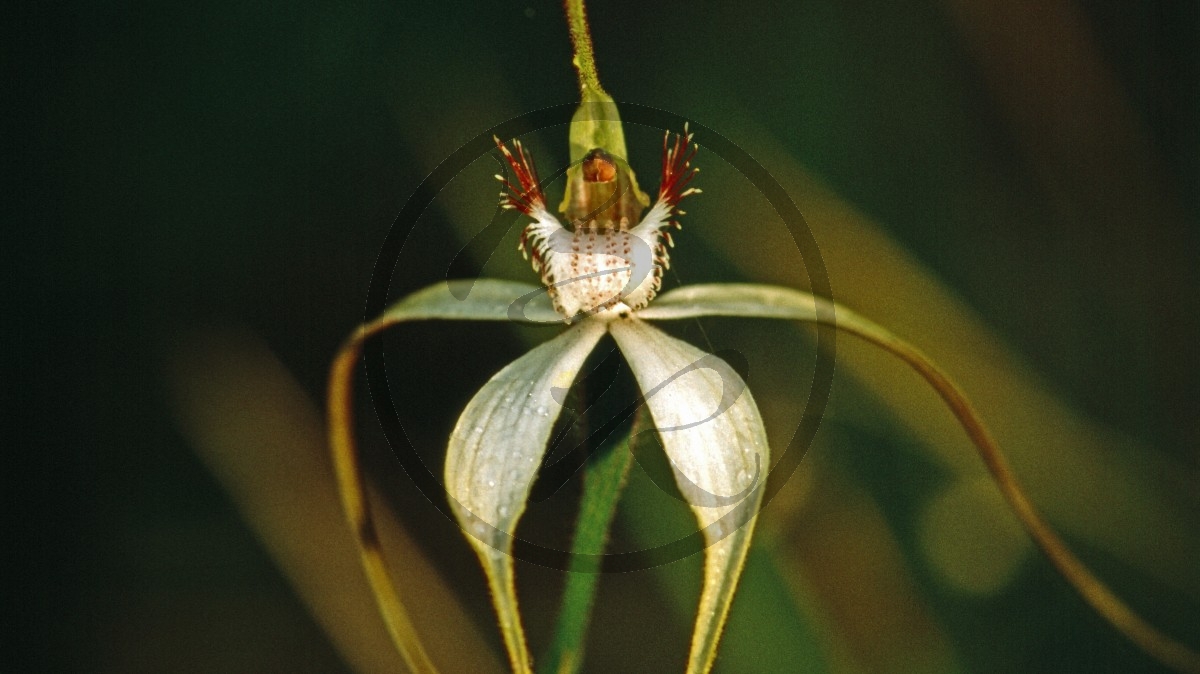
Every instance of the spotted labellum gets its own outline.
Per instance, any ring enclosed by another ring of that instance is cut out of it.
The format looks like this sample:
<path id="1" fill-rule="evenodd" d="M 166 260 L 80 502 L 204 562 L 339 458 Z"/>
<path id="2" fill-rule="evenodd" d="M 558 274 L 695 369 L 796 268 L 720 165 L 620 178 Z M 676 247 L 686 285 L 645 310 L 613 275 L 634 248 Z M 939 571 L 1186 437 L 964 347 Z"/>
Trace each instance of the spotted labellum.
<path id="1" fill-rule="evenodd" d="M 577 316 L 626 317 L 647 305 L 658 293 L 664 271 L 669 268 L 669 248 L 675 245 L 669 229 L 680 229 L 680 200 L 701 190 L 688 186 L 699 169 L 691 165 L 697 150 L 685 128 L 684 136 L 664 134 L 661 184 L 654 207 L 642 217 L 645 205 L 629 170 L 602 148 L 594 148 L 586 155 L 568 187 L 568 202 L 564 213 L 571 219 L 572 229 L 568 230 L 547 209 L 535 167 L 519 141 L 514 141 L 515 154 L 496 138 L 499 149 L 508 162 L 517 181 L 516 185 L 501 176 L 496 176 L 505 186 L 500 206 L 522 212 L 536 221 L 524 229 L 519 245 L 522 254 L 532 258 L 533 270 L 539 273 L 556 311 L 569 323 Z"/>

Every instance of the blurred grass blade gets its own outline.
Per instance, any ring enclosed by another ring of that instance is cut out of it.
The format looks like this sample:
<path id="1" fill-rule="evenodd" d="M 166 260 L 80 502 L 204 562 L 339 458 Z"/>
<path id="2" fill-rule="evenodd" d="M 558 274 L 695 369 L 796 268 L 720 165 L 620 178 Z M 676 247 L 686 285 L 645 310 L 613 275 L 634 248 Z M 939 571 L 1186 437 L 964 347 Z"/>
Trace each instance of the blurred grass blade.
<path id="1" fill-rule="evenodd" d="M 849 310 L 807 293 L 780 287 L 746 284 L 691 285 L 666 293 L 640 315 L 647 319 L 677 319 L 715 315 L 789 319 L 815 323 L 848 332 L 882 348 L 904 361 L 932 386 L 963 427 L 1008 503 L 1031 536 L 1057 570 L 1080 594 L 1089 605 L 1115 628 L 1156 659 L 1180 671 L 1200 674 L 1200 654 L 1161 632 L 1143 619 L 1121 600 L 1076 557 L 1029 501 L 998 446 L 959 387 L 921 352 L 881 327 Z"/>
<path id="2" fill-rule="evenodd" d="M 345 524 L 318 409 L 262 341 L 248 332 L 229 330 L 203 333 L 174 342 L 169 358 L 174 410 L 191 444 L 237 505 L 241 513 L 353 671 L 363 674 L 387 674 L 407 670 L 373 604 L 371 587 L 359 570 L 354 537 Z M 421 614 L 433 637 L 425 643 L 452 671 L 495 672 L 501 669 L 453 593 L 390 511 L 383 509 L 378 523 L 383 545 L 393 559 L 400 560 L 406 572 L 400 585 L 407 589 L 411 609 Z"/>
<path id="3" fill-rule="evenodd" d="M 893 671 L 961 674 L 965 671 L 939 617 L 935 615 L 905 552 L 880 503 L 848 474 L 837 457 L 847 450 L 847 436 L 834 432 L 819 435 L 806 453 L 802 469 L 773 497 L 756 534 L 743 585 L 750 582 L 756 553 L 774 562 L 788 594 L 802 610 L 820 636 L 822 650 L 833 665 L 829 669 L 840 674 L 864 674 Z M 732 638 L 744 613 L 734 612 L 729 627 Z M 759 388 L 759 399 L 764 408 L 771 404 Z M 748 586 L 738 594 L 746 602 Z M 733 642 L 731 638 L 724 654 L 729 656 Z M 1025 542 L 1029 539 L 1014 521 Z"/>

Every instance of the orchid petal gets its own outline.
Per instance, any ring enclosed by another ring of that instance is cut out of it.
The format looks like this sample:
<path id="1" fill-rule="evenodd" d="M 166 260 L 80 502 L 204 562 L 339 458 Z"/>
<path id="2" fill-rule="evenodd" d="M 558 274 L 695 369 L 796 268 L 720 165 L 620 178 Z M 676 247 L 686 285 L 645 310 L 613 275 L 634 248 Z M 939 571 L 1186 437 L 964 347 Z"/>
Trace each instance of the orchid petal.
<path id="1" fill-rule="evenodd" d="M 562 317 L 551 308 L 545 288 L 530 284 L 494 279 L 457 279 L 437 283 L 408 295 L 386 309 L 376 323 L 389 324 L 406 321 L 438 319 L 451 320 L 511 320 L 519 322 L 548 323 L 562 323 Z"/>
<path id="2" fill-rule="evenodd" d="M 450 438 L 445 465 L 445 485 L 453 511 L 481 561 L 492 591 L 492 597 L 514 671 L 521 674 L 531 671 L 531 662 L 520 620 L 513 576 L 512 537 L 547 448 L 553 426 L 562 409 L 550 391 L 571 386 L 584 362 L 606 330 L 604 324 L 586 320 L 552 340 L 539 345 L 500 371 L 475 395 L 461 415 Z"/>
<path id="3" fill-rule="evenodd" d="M 688 674 L 703 674 L 709 671 L 751 539 L 769 464 L 768 444 L 763 423 L 754 400 L 740 376 L 723 361 L 636 319 L 612 322 L 610 328 L 645 397 L 665 451 L 672 464 L 679 487 L 701 526 L 707 544 L 703 588 L 689 656 Z"/>
<path id="4" fill-rule="evenodd" d="M 637 314 L 639 318 L 649 320 L 672 320 L 715 315 L 816 321 L 820 311 L 823 321 L 833 322 L 834 304 L 805 292 L 783 287 L 754 284 L 698 284 L 681 287 L 663 294 L 650 305 Z M 838 319 L 852 315 L 841 306 L 837 306 Z"/>

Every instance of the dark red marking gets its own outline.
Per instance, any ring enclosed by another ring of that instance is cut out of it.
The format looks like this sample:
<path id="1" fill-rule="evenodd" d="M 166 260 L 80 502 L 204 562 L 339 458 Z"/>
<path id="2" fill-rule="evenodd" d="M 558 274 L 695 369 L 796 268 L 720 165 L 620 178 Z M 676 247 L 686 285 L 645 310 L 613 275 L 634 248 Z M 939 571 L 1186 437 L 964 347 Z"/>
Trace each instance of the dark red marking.
<path id="1" fill-rule="evenodd" d="M 513 145 L 517 152 L 515 156 L 498 138 L 494 138 L 497 146 L 508 163 L 518 184 L 520 189 L 507 179 L 499 177 L 506 190 L 502 195 L 501 204 L 514 208 L 529 216 L 534 210 L 545 210 L 545 200 L 534 163 L 525 151 L 519 140 L 514 141 Z"/>

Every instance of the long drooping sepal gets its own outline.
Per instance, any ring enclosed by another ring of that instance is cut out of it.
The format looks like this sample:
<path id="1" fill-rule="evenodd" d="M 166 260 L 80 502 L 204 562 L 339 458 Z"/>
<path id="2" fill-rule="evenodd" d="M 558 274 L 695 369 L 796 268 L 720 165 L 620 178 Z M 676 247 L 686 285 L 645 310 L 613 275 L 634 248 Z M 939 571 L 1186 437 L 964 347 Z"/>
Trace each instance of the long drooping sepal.
<path id="1" fill-rule="evenodd" d="M 561 322 L 561 318 L 550 305 L 544 288 L 525 283 L 491 279 L 461 279 L 436 283 L 409 295 L 392 305 L 367 327 L 377 329 L 401 322 L 424 320 L 508 320 L 516 322 L 549 323 Z"/>
<path id="2" fill-rule="evenodd" d="M 788 288 L 753 284 L 709 284 L 688 286 L 663 294 L 655 303 L 637 314 L 642 319 L 669 320 L 719 315 L 798 320 L 830 326 L 854 335 L 880 347 L 904 361 L 931 385 L 963 427 L 1007 502 L 1031 537 L 1051 563 L 1093 609 L 1114 627 L 1151 656 L 1179 671 L 1200 674 L 1200 654 L 1151 625 L 1119 598 L 1073 553 L 1027 497 L 998 445 L 961 389 L 922 352 L 871 321 L 828 300 Z"/>
<path id="3" fill-rule="evenodd" d="M 610 329 L 638 382 L 681 491 L 701 525 L 706 542 L 704 581 L 688 661 L 688 674 L 704 674 L 711 669 L 722 630 L 748 550 L 769 466 L 769 451 L 763 423 L 755 403 L 743 380 L 727 363 L 636 319 L 611 322 Z"/>
<path id="4" fill-rule="evenodd" d="M 851 312 L 827 300 L 816 298 L 811 294 L 786 288 L 753 284 L 695 284 L 681 287 L 659 296 L 655 302 L 638 313 L 638 317 L 647 320 L 673 320 L 707 316 L 736 316 L 785 319 L 813 322 L 818 319 L 818 307 L 822 314 L 822 323 L 832 323 L 836 312 L 836 320 L 840 321 Z"/>
<path id="5" fill-rule="evenodd" d="M 393 641 L 410 668 L 419 674 L 436 674 L 437 670 L 425 652 L 408 611 L 395 589 L 381 549 L 360 464 L 354 430 L 354 378 L 365 340 L 401 322 L 436 319 L 455 320 L 488 320 L 555 321 L 560 320 L 536 286 L 505 281 L 482 279 L 475 281 L 452 281 L 438 283 L 405 297 L 387 309 L 380 317 L 356 330 L 339 351 L 331 368 L 327 402 L 331 453 L 344 511 L 357 540 L 364 570 Z"/>
<path id="6" fill-rule="evenodd" d="M 586 320 L 551 341 L 543 343 L 498 372 L 470 401 L 455 427 L 448 446 L 445 468 L 445 485 L 452 509 L 483 565 L 514 673 L 523 674 L 533 671 L 520 619 L 513 575 L 512 538 L 547 447 L 553 425 L 562 410 L 551 389 L 569 389 L 587 357 L 605 332 L 604 324 Z"/>

